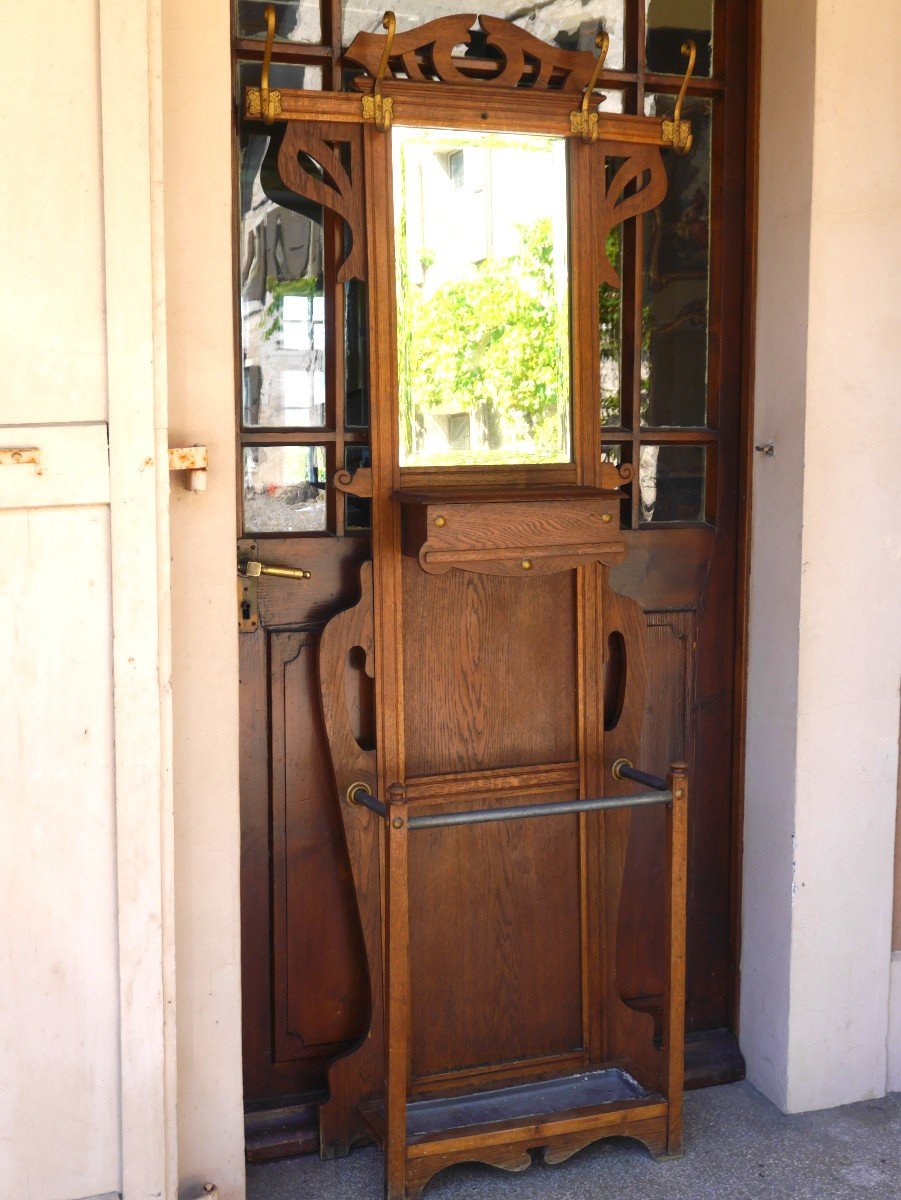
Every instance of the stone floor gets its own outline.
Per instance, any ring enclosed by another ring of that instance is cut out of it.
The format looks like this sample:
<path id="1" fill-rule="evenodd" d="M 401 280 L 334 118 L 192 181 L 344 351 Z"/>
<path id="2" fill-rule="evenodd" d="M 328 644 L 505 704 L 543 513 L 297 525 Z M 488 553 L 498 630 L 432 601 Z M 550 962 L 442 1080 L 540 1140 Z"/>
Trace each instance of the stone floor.
<path id="1" fill-rule="evenodd" d="M 684 1159 L 656 1165 L 640 1145 L 616 1138 L 595 1144 L 563 1164 L 552 1167 L 539 1163 L 519 1175 L 477 1165 L 454 1167 L 437 1176 L 426 1189 L 423 1200 L 623 1200 L 811 1200 L 901 1200 L 901 1094 L 832 1110 L 785 1117 L 747 1082 L 695 1092 L 686 1095 L 686 1153 Z M 248 1168 L 248 1200 L 382 1200 L 381 1160 L 375 1149 L 363 1149 L 342 1160 L 325 1163 L 310 1156 Z"/>

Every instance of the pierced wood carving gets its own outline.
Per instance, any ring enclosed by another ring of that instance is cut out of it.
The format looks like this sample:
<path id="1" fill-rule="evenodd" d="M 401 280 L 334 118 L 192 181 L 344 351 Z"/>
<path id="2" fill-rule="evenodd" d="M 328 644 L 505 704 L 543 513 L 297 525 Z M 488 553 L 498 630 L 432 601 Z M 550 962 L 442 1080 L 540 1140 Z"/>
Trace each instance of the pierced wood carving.
<path id="1" fill-rule="evenodd" d="M 371 561 L 361 565 L 361 597 L 357 604 L 333 617 L 322 632 L 319 653 L 319 674 L 323 716 L 336 785 L 337 796 L 369 970 L 371 1015 L 369 1028 L 362 1042 L 332 1063 L 329 1073 L 330 1097 L 320 1108 L 320 1139 L 323 1158 L 339 1157 L 368 1135 L 357 1107 L 360 1097 L 376 1086 L 382 1070 L 382 1043 L 383 1001 L 382 992 L 380 822 L 375 814 L 346 798 L 352 783 L 363 783 L 376 791 L 375 751 L 361 747 L 352 729 L 346 697 L 346 665 L 349 652 L 358 646 L 364 651 L 366 675 L 374 679 L 374 656 Z"/>
<path id="2" fill-rule="evenodd" d="M 591 80 L 597 59 L 591 51 L 562 51 L 502 18 L 461 14 L 437 19 L 394 37 L 388 64 L 388 77 L 421 82 L 470 83 L 477 81 L 490 86 L 512 88 L 525 86 L 580 93 Z M 363 67 L 370 76 L 376 77 L 385 43 L 385 35 L 362 32 L 356 36 L 345 54 L 345 60 Z M 471 52 L 469 60 L 455 51 L 461 47 Z M 477 22 L 478 33 L 472 34 Z"/>
<path id="3" fill-rule="evenodd" d="M 335 213 L 345 221 L 350 235 L 350 246 L 338 270 L 337 280 L 340 284 L 353 278 L 366 279 L 365 225 L 363 201 L 361 130 L 355 126 L 332 122 L 288 122 L 278 156 L 278 170 L 285 185 L 299 195 Z"/>
<path id="4" fill-rule="evenodd" d="M 604 246 L 611 228 L 630 218 L 654 210 L 666 196 L 668 181 L 660 150 L 657 146 L 605 143 L 603 152 L 609 157 L 624 157 L 626 161 L 618 169 L 603 194 L 597 194 L 597 236 Z M 621 287 L 620 275 L 604 253 L 601 257 L 601 280 L 615 288 Z M 626 194 L 626 190 L 633 182 L 637 189 Z"/>

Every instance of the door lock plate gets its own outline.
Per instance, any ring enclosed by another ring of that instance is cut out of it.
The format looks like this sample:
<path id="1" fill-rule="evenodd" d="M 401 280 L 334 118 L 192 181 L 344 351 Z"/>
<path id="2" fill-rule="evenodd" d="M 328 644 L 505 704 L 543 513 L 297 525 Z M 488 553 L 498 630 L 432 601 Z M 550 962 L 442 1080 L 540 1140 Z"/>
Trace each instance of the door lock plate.
<path id="1" fill-rule="evenodd" d="M 238 623 L 239 633 L 254 633 L 259 626 L 258 576 L 243 573 L 241 568 L 247 561 L 255 559 L 258 549 L 257 543 L 251 540 L 243 539 L 237 543 L 239 572 L 237 578 Z"/>

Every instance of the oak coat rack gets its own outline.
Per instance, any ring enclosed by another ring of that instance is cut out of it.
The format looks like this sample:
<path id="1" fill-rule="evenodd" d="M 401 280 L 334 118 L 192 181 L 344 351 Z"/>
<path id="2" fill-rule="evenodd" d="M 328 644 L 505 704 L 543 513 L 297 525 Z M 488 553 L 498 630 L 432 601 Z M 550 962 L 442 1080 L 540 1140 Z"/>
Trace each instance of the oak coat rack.
<path id="1" fill-rule="evenodd" d="M 498 18 L 463 13 L 400 33 L 387 13 L 384 35 L 358 34 L 346 53 L 345 64 L 361 67 L 354 94 L 269 89 L 270 34 L 261 87 L 246 89 L 245 114 L 279 129 L 278 167 L 283 185 L 342 220 L 347 231 L 337 280 L 364 280 L 368 296 L 372 469 L 337 473 L 336 488 L 372 501 L 372 561 L 362 567 L 359 603 L 330 620 L 319 643 L 322 709 L 370 977 L 371 1022 L 365 1038 L 329 1070 L 330 1096 L 320 1109 L 321 1150 L 329 1158 L 372 1138 L 384 1149 L 388 1200 L 417 1196 L 434 1173 L 456 1162 L 477 1160 L 516 1171 L 529 1165 L 533 1149 L 557 1163 L 598 1138 L 622 1134 L 641 1140 L 657 1158 L 681 1153 L 684 1016 L 687 767 L 673 762 L 665 780 L 634 770 L 629 760 L 640 752 L 647 675 L 644 613 L 610 587 L 608 572 L 627 552 L 619 527 L 620 500 L 634 468 L 601 461 L 597 291 L 620 281 L 604 247 L 613 226 L 659 205 L 667 189 L 661 149 L 689 150 L 692 136 L 678 104 L 672 121 L 598 111 L 603 55 L 561 50 Z M 401 465 L 391 139 L 399 127 L 537 134 L 567 139 L 572 443 L 569 461 L 447 468 Z M 632 814 L 664 813 L 660 872 L 648 881 L 666 910 L 665 989 L 655 1013 L 627 1006 L 617 988 L 617 921 Z M 361 648 L 375 697 L 376 748 L 362 746 L 351 726 L 346 695 L 348 654 Z"/>

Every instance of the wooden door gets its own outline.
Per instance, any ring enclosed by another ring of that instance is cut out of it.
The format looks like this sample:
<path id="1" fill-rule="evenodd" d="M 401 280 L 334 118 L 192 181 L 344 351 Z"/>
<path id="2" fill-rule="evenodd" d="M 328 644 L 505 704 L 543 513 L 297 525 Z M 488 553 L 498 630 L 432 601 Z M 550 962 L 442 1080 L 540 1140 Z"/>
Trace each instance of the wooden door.
<path id="1" fill-rule="evenodd" d="M 612 572 L 612 586 L 640 604 L 646 621 L 650 687 L 640 747 L 641 763 L 658 770 L 674 757 L 687 757 L 694 775 L 689 904 L 687 1029 L 701 1038 L 689 1050 L 689 1070 L 700 1083 L 733 1076 L 741 1069 L 732 1034 L 737 900 L 735 834 L 736 677 L 741 633 L 742 302 L 743 298 L 747 16 L 738 5 L 711 4 L 711 31 L 656 24 L 654 0 L 598 5 L 599 16 L 623 16 L 605 77 L 613 103 L 633 112 L 670 111 L 678 88 L 680 36 L 689 31 L 703 46 L 688 103 L 699 140 L 690 160 L 667 160 L 671 191 L 659 215 L 628 223 L 609 251 L 621 261 L 622 294 L 605 293 L 601 307 L 602 439 L 606 458 L 634 464 L 637 475 L 622 514 L 630 556 Z M 364 378 L 365 296 L 360 285 L 334 282 L 341 237 L 330 220 L 296 202 L 279 183 L 266 127 L 250 121 L 241 136 L 239 265 L 243 344 L 239 394 L 243 535 L 257 543 L 257 561 L 310 569 L 308 582 L 262 576 L 258 583 L 259 627 L 242 635 L 242 758 L 245 1077 L 248 1101 L 271 1102 L 322 1093 L 327 1064 L 365 1030 L 369 1006 L 357 919 L 337 822 L 315 685 L 317 635 L 330 616 L 356 601 L 359 563 L 369 556 L 365 502 L 334 491 L 327 482 L 337 468 L 364 461 L 370 437 Z M 650 897 L 664 833 L 662 820 L 650 813 L 635 820 L 627 865 L 618 972 L 631 1004 L 657 1014 L 661 985 L 652 966 L 664 931 Z M 274 86 L 335 86 L 339 51 L 357 29 L 338 3 L 323 9 L 320 43 L 276 42 Z M 239 4 L 238 75 L 241 83 L 259 81 L 258 6 Z M 312 447 L 302 466 L 314 488 L 295 491 L 298 458 L 266 474 L 266 452 Z M 348 663 L 361 695 L 357 719 L 362 741 L 371 733 L 370 697 L 359 663 Z M 288 373 L 287 399 L 271 408 L 275 372 Z M 317 508 L 316 527 L 299 527 L 289 509 Z M 547 1044 L 556 1053 L 572 1035 L 563 1018 Z M 437 1049 L 419 1047 L 421 1074 L 428 1077 Z M 299 340 L 315 361 L 312 374 L 293 348 Z"/>
<path id="2" fill-rule="evenodd" d="M 368 1019 L 368 995 L 359 928 L 339 822 L 320 706 L 317 659 L 319 635 L 326 621 L 354 600 L 361 562 L 369 556 L 369 502 L 336 493 L 329 483 L 339 466 L 354 467 L 368 463 L 368 392 L 364 326 L 357 317 L 366 304 L 360 286 L 335 284 L 335 226 L 286 192 L 273 173 L 266 134 L 250 132 L 241 139 L 239 161 L 242 376 L 239 394 L 239 509 L 242 537 L 236 549 L 236 616 L 240 630 L 243 1009 L 245 1097 L 251 1104 L 322 1092 L 327 1062 L 362 1034 Z M 372 737 L 372 697 L 358 663 L 347 662 L 360 738 Z M 270 565 L 310 573 L 302 579 L 266 574 Z M 261 563 L 262 574 L 250 575 L 246 563 Z M 345 348 L 336 362 L 335 345 Z"/>

